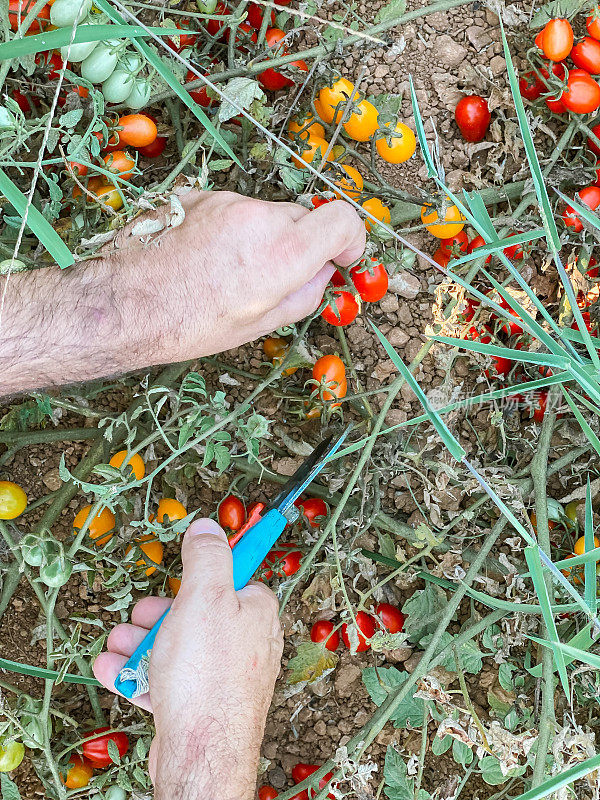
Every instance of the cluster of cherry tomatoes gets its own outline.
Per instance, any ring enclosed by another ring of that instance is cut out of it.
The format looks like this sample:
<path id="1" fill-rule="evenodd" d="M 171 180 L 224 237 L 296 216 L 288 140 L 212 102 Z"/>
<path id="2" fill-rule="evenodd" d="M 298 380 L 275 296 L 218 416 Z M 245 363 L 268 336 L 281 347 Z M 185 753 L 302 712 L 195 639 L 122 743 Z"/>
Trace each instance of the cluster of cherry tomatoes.
<path id="1" fill-rule="evenodd" d="M 87 786 L 93 775 L 95 769 L 101 769 L 112 766 L 113 762 L 109 754 L 108 746 L 111 740 L 118 750 L 120 758 L 127 753 L 129 746 L 129 739 L 124 732 L 117 731 L 106 733 L 111 730 L 108 726 L 96 729 L 84 734 L 84 738 L 93 737 L 83 743 L 81 755 L 76 753 L 72 754 L 69 760 L 69 766 L 63 779 L 66 789 L 78 789 Z"/>
<path id="2" fill-rule="evenodd" d="M 319 769 L 319 765 L 309 764 L 301 762 L 295 765 L 292 769 L 292 778 L 295 784 L 299 784 Z M 258 789 L 258 796 L 259 800 L 275 800 L 279 793 L 272 786 L 264 785 Z M 292 797 L 291 800 L 307 800 L 316 796 L 317 792 L 311 789 L 310 791 L 305 789 Z M 333 772 L 328 772 L 319 780 L 319 790 L 322 790 L 333 777 Z M 326 796 L 332 800 L 335 800 L 335 796 L 331 793 Z"/>
<path id="3" fill-rule="evenodd" d="M 600 84 L 591 76 L 600 74 L 600 13 L 597 6 L 587 18 L 586 23 L 588 34 L 575 44 L 573 29 L 568 19 L 552 18 L 537 35 L 535 39 L 535 45 L 539 54 L 544 56 L 547 61 L 535 65 L 533 69 L 522 76 L 519 83 L 521 94 L 528 100 L 535 101 L 542 97 L 549 110 L 556 114 L 571 112 L 575 114 L 591 114 L 600 106 Z M 565 61 L 569 56 L 574 66 L 571 69 Z"/>
<path id="4" fill-rule="evenodd" d="M 378 626 L 389 633 L 398 633 L 402 632 L 406 617 L 399 608 L 387 603 L 379 603 L 374 610 L 375 617 L 363 611 L 356 612 L 356 624 L 358 631 L 358 643 L 357 652 L 364 652 L 370 649 L 369 639 L 375 634 Z M 331 620 L 319 620 L 312 625 L 310 636 L 311 640 L 316 643 L 323 643 L 327 650 L 335 651 L 340 644 L 340 635 Z M 351 645 L 348 635 L 348 625 L 344 622 L 341 626 L 341 639 L 349 650 Z"/>
<path id="5" fill-rule="evenodd" d="M 354 321 L 358 314 L 360 309 L 358 297 L 363 302 L 368 303 L 377 302 L 383 298 L 387 292 L 389 281 L 387 272 L 383 264 L 375 258 L 365 258 L 349 271 L 350 284 L 338 268 L 331 279 L 331 290 L 328 290 L 331 296 L 321 313 L 324 320 L 330 324 L 341 327 L 345 326 Z"/>

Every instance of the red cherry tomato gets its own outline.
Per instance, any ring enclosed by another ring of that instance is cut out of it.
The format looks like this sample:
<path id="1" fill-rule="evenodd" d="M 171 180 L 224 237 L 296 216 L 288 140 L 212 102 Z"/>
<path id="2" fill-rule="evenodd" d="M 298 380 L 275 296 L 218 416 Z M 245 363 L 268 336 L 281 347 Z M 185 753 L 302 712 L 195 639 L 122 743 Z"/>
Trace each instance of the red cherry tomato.
<path id="1" fill-rule="evenodd" d="M 572 27 L 568 20 L 559 18 L 555 18 L 550 20 L 543 29 L 541 41 L 542 49 L 546 57 L 553 61 L 557 62 L 566 58 L 569 54 L 573 46 L 574 36 Z"/>
<path id="2" fill-rule="evenodd" d="M 460 257 L 460 255 L 468 251 L 468 237 L 464 229 L 457 234 L 449 238 L 441 240 L 439 249 L 443 252 L 448 254 L 452 258 Z"/>
<path id="3" fill-rule="evenodd" d="M 441 268 L 446 268 L 451 259 L 450 255 L 442 249 L 440 245 L 433 255 L 433 259 Z"/>
<path id="4" fill-rule="evenodd" d="M 188 33 L 181 33 L 179 36 L 179 45 L 177 45 L 173 39 L 167 39 L 167 43 L 170 48 L 177 52 L 179 52 L 185 48 L 193 46 L 198 38 L 198 34 Z M 188 29 L 191 21 L 185 18 L 183 18 L 175 23 L 176 27 L 183 31 Z"/>
<path id="5" fill-rule="evenodd" d="M 370 638 L 374 635 L 376 629 L 375 622 L 371 616 L 363 611 L 359 611 L 356 615 L 356 622 L 358 629 L 358 636 L 359 644 L 356 652 L 364 652 L 371 648 L 366 640 Z M 341 633 L 342 639 L 346 647 L 350 648 L 350 642 L 347 631 L 348 625 L 344 623 L 341 629 Z"/>
<path id="6" fill-rule="evenodd" d="M 477 235 L 468 245 L 467 252 L 470 254 L 475 250 L 480 247 L 484 246 L 486 243 L 481 235 Z M 491 254 L 487 256 L 485 263 L 487 264 L 491 262 L 492 258 Z"/>
<path id="7" fill-rule="evenodd" d="M 29 92 L 27 95 L 16 89 L 11 92 L 11 95 L 23 113 L 27 114 L 31 113 L 34 108 L 40 106 L 40 100 Z"/>
<path id="8" fill-rule="evenodd" d="M 590 313 L 585 310 L 582 314 L 583 321 L 586 328 L 594 337 L 598 337 L 598 332 L 595 326 L 592 322 Z M 572 322 L 571 327 L 574 330 L 580 330 L 579 326 L 576 320 Z"/>
<path id="9" fill-rule="evenodd" d="M 319 643 L 325 643 L 326 650 L 335 651 L 339 645 L 340 639 L 339 633 L 337 631 L 333 632 L 335 627 L 331 621 L 321 620 L 314 623 L 311 629 L 310 636 L 312 642 Z"/>
<path id="10" fill-rule="evenodd" d="M 311 197 L 311 203 L 315 209 L 335 200 L 337 198 L 326 198 L 318 196 Z"/>
<path id="11" fill-rule="evenodd" d="M 331 325 L 343 327 L 353 322 L 357 315 L 359 310 L 358 304 L 353 294 L 346 291 L 337 291 L 333 293 L 333 298 L 325 307 L 321 313 L 322 318 Z"/>
<path id="12" fill-rule="evenodd" d="M 590 76 L 585 70 L 579 69 L 569 71 L 567 86 L 562 95 L 561 99 L 565 107 L 572 112 L 579 114 L 585 114 L 594 112 L 600 105 L 600 85 L 594 80 Z"/>
<path id="13" fill-rule="evenodd" d="M 206 29 L 209 34 L 213 36 L 217 36 L 226 23 L 224 20 L 219 20 L 211 19 L 206 24 Z M 225 3 L 219 0 L 213 12 L 216 15 L 229 16 L 230 12 Z"/>
<path id="14" fill-rule="evenodd" d="M 317 518 L 322 518 L 326 517 L 328 512 L 326 503 L 322 499 L 313 497 L 302 500 L 297 500 L 294 505 L 299 508 L 307 519 L 312 528 L 319 528 L 321 523 Z"/>
<path id="15" fill-rule="evenodd" d="M 263 7 L 255 3 L 250 3 L 246 9 L 247 13 L 247 21 L 254 29 L 258 30 L 262 27 L 263 17 Z M 276 19 L 275 11 L 271 10 L 270 24 L 274 27 Z"/>
<path id="16" fill-rule="evenodd" d="M 600 157 L 600 146 L 595 143 L 590 137 L 587 141 L 588 146 L 596 155 Z M 600 139 L 600 123 L 591 128 L 591 132 Z"/>
<path id="17" fill-rule="evenodd" d="M 573 47 L 570 55 L 576 67 L 583 69 L 591 74 L 600 74 L 600 42 L 591 37 L 584 37 L 578 44 Z"/>
<path id="18" fill-rule="evenodd" d="M 387 603 L 379 603 L 375 609 L 376 615 L 380 618 L 384 628 L 391 633 L 397 633 L 402 631 L 404 623 L 406 617 L 398 608 Z"/>
<path id="19" fill-rule="evenodd" d="M 127 752 L 129 745 L 129 741 L 127 735 L 122 732 L 113 732 L 108 734 L 100 735 L 93 739 L 83 743 L 82 748 L 83 756 L 92 764 L 94 768 L 102 768 L 114 764 L 108 753 L 108 742 L 113 741 L 116 746 L 121 757 Z M 101 734 L 111 729 L 107 727 L 103 727 L 90 731 L 85 735 L 88 736 L 95 734 Z"/>
<path id="20" fill-rule="evenodd" d="M 217 101 L 208 95 L 206 86 L 201 86 L 199 89 L 189 90 L 190 96 L 200 105 L 205 108 L 212 106 Z M 187 83 L 197 80 L 197 77 L 192 70 L 188 70 L 185 81 Z"/>
<path id="21" fill-rule="evenodd" d="M 297 763 L 292 769 L 292 778 L 295 783 L 300 783 L 319 769 L 319 765 L 314 765 L 302 763 Z M 319 789 L 321 789 L 331 780 L 333 773 L 329 772 L 319 780 Z M 326 796 L 335 800 L 335 796 L 330 793 Z M 314 790 L 311 790 L 310 794 L 311 798 L 315 796 Z"/>
<path id="22" fill-rule="evenodd" d="M 470 95 L 462 98 L 457 104 L 455 111 L 455 116 L 456 122 L 464 139 L 470 142 L 479 142 L 483 140 L 490 124 L 491 116 L 487 102 L 483 97 L 476 95 Z"/>
<path id="23" fill-rule="evenodd" d="M 278 792 L 272 787 L 268 785 L 264 785 L 258 789 L 258 796 L 259 800 L 274 800 L 278 796 Z"/>
<path id="24" fill-rule="evenodd" d="M 296 550 L 290 550 L 296 545 L 290 544 L 284 546 L 288 549 L 273 550 L 268 553 L 263 566 L 266 570 L 264 577 L 268 580 L 272 578 L 274 574 L 279 577 L 288 577 L 294 574 L 300 569 L 302 553 Z M 267 569 L 268 565 L 273 565 L 273 569 Z"/>
<path id="25" fill-rule="evenodd" d="M 505 379 L 512 368 L 513 363 L 510 359 L 503 357 L 498 357 L 492 356 L 492 368 L 485 371 L 486 376 L 491 379 L 498 378 Z"/>
<path id="26" fill-rule="evenodd" d="M 240 499 L 233 495 L 227 495 L 221 502 L 218 509 L 218 521 L 222 528 L 232 531 L 236 531 L 240 529 L 244 523 L 246 518 L 246 511 L 244 505 Z"/>
<path id="27" fill-rule="evenodd" d="M 599 40 L 600 38 L 600 8 L 596 6 L 586 20 L 586 25 L 588 32 L 594 39 Z"/>
<path id="28" fill-rule="evenodd" d="M 257 76 L 259 81 L 264 88 L 270 91 L 278 91 L 286 87 L 293 85 L 293 81 L 272 68 L 268 68 Z M 276 57 L 287 53 L 287 49 L 279 44 L 286 34 L 278 28 L 269 28 L 266 33 L 266 42 L 268 47 L 275 51 Z M 290 65 L 296 67 L 302 71 L 307 71 L 307 66 L 305 62 L 301 60 L 290 62 Z"/>
<path id="29" fill-rule="evenodd" d="M 579 191 L 578 196 L 579 201 L 590 208 L 593 212 L 600 204 L 600 187 L 590 186 Z M 562 219 L 567 227 L 572 227 L 575 232 L 579 232 L 583 229 L 583 225 L 579 217 L 571 206 L 567 206 L 562 215 Z"/>
<path id="30" fill-rule="evenodd" d="M 244 21 L 237 27 L 235 42 L 237 48 L 241 53 L 247 52 L 247 48 L 243 45 L 257 42 L 257 32 L 248 21 Z M 229 27 L 225 32 L 223 39 L 228 42 L 230 37 L 231 29 Z"/>
<path id="31" fill-rule="evenodd" d="M 19 26 L 28 15 L 35 5 L 36 0 L 9 0 L 8 11 L 9 19 L 11 30 L 16 32 Z M 49 22 L 50 16 L 50 5 L 46 3 L 37 13 L 36 17 L 31 24 L 28 30 L 35 34 L 42 32 Z"/>
<path id="32" fill-rule="evenodd" d="M 387 292 L 389 283 L 387 271 L 383 265 L 374 258 L 371 258 L 369 263 L 364 259 L 350 271 L 350 273 L 353 283 L 361 298 L 365 302 L 376 302 L 382 299 Z"/>
<path id="33" fill-rule="evenodd" d="M 537 100 L 545 90 L 545 87 L 535 72 L 531 71 L 524 74 L 519 80 L 519 86 L 520 94 L 525 98 L 531 101 Z"/>
<path id="34" fill-rule="evenodd" d="M 515 245 L 507 246 L 503 251 L 507 258 L 511 259 L 520 260 L 524 258 L 525 253 L 523 244 L 517 244 Z M 518 233 L 522 233 L 522 231 L 518 231 Z"/>
<path id="35" fill-rule="evenodd" d="M 158 136 L 151 144 L 138 148 L 138 152 L 148 158 L 156 158 L 162 154 L 166 146 L 167 141 L 167 137 Z"/>

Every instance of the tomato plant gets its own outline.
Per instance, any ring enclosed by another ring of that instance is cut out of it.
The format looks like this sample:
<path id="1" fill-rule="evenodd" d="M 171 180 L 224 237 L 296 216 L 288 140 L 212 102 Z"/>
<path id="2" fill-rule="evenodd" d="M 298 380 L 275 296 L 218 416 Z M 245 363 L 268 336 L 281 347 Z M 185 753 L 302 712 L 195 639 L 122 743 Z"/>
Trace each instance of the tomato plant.
<path id="1" fill-rule="evenodd" d="M 356 625 L 358 629 L 358 643 L 357 652 L 363 652 L 371 648 L 367 640 L 371 638 L 374 634 L 376 629 L 375 621 L 370 615 L 360 610 L 356 615 Z M 344 623 L 341 629 L 341 634 L 344 644 L 350 649 L 351 644 L 348 634 L 348 624 Z"/>
<path id="2" fill-rule="evenodd" d="M 228 495 L 220 502 L 218 510 L 218 519 L 219 523 L 224 529 L 232 531 L 238 531 L 242 526 L 246 519 L 246 510 L 241 500 L 237 497 L 233 495 Z"/>
<path id="3" fill-rule="evenodd" d="M 470 142 L 479 142 L 484 139 L 490 123 L 491 117 L 487 102 L 483 97 L 476 95 L 464 96 L 457 104 L 455 111 L 455 120 L 464 139 Z"/>
<path id="4" fill-rule="evenodd" d="M 376 258 L 371 258 L 369 263 L 365 258 L 358 265 L 351 269 L 350 274 L 353 283 L 361 298 L 365 302 L 376 302 L 382 299 L 387 292 L 389 283 L 388 275 L 384 266 Z"/>
<path id="5" fill-rule="evenodd" d="M 334 626 L 332 622 L 327 620 L 321 620 L 314 623 L 311 629 L 310 636 L 312 642 L 319 643 L 324 643 L 327 650 L 335 651 L 339 645 L 340 641 L 340 635 L 336 630 L 334 633 Z"/>
<path id="6" fill-rule="evenodd" d="M 346 291 L 334 291 L 333 296 L 320 314 L 327 323 L 342 327 L 352 323 L 358 314 L 359 309 L 358 304 L 353 294 Z"/>
<path id="7" fill-rule="evenodd" d="M 27 496 L 23 489 L 15 483 L 10 481 L 0 481 L 0 519 L 7 520 L 15 519 L 24 511 L 27 505 Z"/>
<path id="8" fill-rule="evenodd" d="M 129 745 L 129 740 L 126 734 L 122 732 L 118 732 L 104 733 L 111 730 L 108 726 L 92 730 L 86 734 L 86 738 L 96 734 L 100 734 L 92 739 L 83 743 L 82 748 L 83 756 L 91 763 L 94 768 L 100 768 L 111 766 L 113 762 L 109 754 L 108 747 L 108 743 L 111 741 L 116 745 L 120 758 L 128 751 Z"/>

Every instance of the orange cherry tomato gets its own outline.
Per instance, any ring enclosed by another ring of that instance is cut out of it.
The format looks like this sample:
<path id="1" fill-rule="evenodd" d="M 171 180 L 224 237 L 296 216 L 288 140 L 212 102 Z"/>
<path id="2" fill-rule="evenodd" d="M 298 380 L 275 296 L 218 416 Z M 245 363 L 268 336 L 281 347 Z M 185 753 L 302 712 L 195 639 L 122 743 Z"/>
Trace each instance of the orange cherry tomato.
<path id="1" fill-rule="evenodd" d="M 333 181 L 340 191 L 335 192 L 337 199 L 344 199 L 344 194 L 355 200 L 359 198 L 364 185 L 363 177 L 358 169 L 350 165 L 341 165 L 341 171 L 346 173 L 345 177 Z"/>
<path id="2" fill-rule="evenodd" d="M 103 508 L 100 513 L 93 517 L 89 523 L 88 534 L 94 541 L 95 545 L 100 546 L 104 545 L 112 538 L 116 520 L 114 514 L 107 508 Z M 73 521 L 74 535 L 82 528 L 89 516 L 92 506 L 87 504 L 78 512 Z"/>
<path id="3" fill-rule="evenodd" d="M 187 511 L 181 502 L 172 498 L 162 498 L 159 502 L 156 516 L 159 523 L 163 524 L 183 519 L 187 516 Z"/>
<path id="4" fill-rule="evenodd" d="M 318 382 L 319 386 L 320 394 L 323 400 L 328 401 L 345 396 L 347 387 L 346 384 L 346 372 L 344 363 L 337 355 L 325 355 L 318 359 L 313 367 L 312 374 L 314 380 Z"/>
<path id="5" fill-rule="evenodd" d="M 585 543 L 585 536 L 581 536 L 575 543 L 573 553 L 574 551 L 574 555 L 582 555 L 586 552 Z M 596 536 L 594 536 L 594 548 L 600 547 L 600 539 Z"/>
<path id="6" fill-rule="evenodd" d="M 156 570 L 156 566 L 148 566 L 147 565 L 148 561 L 158 565 L 162 563 L 164 551 L 163 544 L 151 535 L 147 535 L 134 540 L 134 543 L 138 545 L 145 557 L 135 562 L 137 566 L 141 567 L 147 566 L 145 571 L 146 576 L 151 576 Z M 132 545 L 128 545 L 125 551 L 126 556 L 132 549 Z"/>
<path id="7" fill-rule="evenodd" d="M 119 118 L 118 123 L 119 128 L 118 133 L 118 138 L 119 144 L 125 144 L 134 147 L 144 147 L 154 142 L 157 136 L 157 128 L 155 123 L 147 116 L 143 114 L 129 114 Z"/>
<path id="8" fill-rule="evenodd" d="M 288 127 L 288 135 L 294 140 L 300 139 L 307 140 L 310 136 L 325 137 L 325 130 L 322 124 L 316 121 L 313 115 L 309 113 L 303 118 L 295 118 L 290 121 Z"/>
<path id="9" fill-rule="evenodd" d="M 107 169 L 127 181 L 131 176 L 135 167 L 135 160 L 130 157 L 125 151 L 117 150 L 106 155 L 103 159 Z"/>
<path id="10" fill-rule="evenodd" d="M 303 140 L 298 143 L 301 151 L 298 157 L 292 157 L 293 164 L 302 169 L 306 169 L 306 164 L 311 163 L 316 159 L 316 165 L 318 166 L 326 154 L 329 146 L 326 140 L 320 137 L 314 136 L 310 136 L 307 140 Z M 334 157 L 333 151 L 327 155 L 326 162 L 333 161 Z"/>
<path id="11" fill-rule="evenodd" d="M 328 123 L 337 123 L 341 118 L 344 109 L 344 105 L 351 95 L 354 88 L 353 84 L 345 78 L 340 77 L 332 85 L 324 87 L 320 90 L 315 107 L 321 119 Z"/>
<path id="12" fill-rule="evenodd" d="M 181 587 L 181 580 L 182 579 L 170 576 L 168 578 L 168 584 L 171 591 L 174 597 L 176 597 Z"/>
<path id="13" fill-rule="evenodd" d="M 457 206 L 450 204 L 449 198 L 446 198 L 444 216 L 441 220 L 439 216 L 438 209 L 429 205 L 423 205 L 421 212 L 421 219 L 426 229 L 434 236 L 441 239 L 447 239 L 456 235 L 464 228 L 465 220 Z"/>
<path id="14" fill-rule="evenodd" d="M 272 360 L 285 354 L 288 344 L 287 340 L 279 337 L 267 337 L 263 343 L 263 350 L 267 358 Z"/>
<path id="15" fill-rule="evenodd" d="M 367 100 L 361 100 L 343 125 L 346 134 L 353 140 L 361 142 L 365 142 L 372 138 L 372 137 L 378 129 L 378 112 L 375 106 Z"/>
<path id="16" fill-rule="evenodd" d="M 67 163 L 69 167 L 72 172 L 79 177 L 85 177 L 88 172 L 88 166 L 77 162 L 71 161 Z"/>
<path id="17" fill-rule="evenodd" d="M 396 164 L 403 163 L 412 157 L 416 149 L 416 138 L 414 133 L 408 126 L 401 122 L 397 122 L 392 132 L 388 131 L 385 136 L 378 137 L 376 141 L 376 148 L 378 153 L 383 160 L 389 163 Z M 385 128 L 389 128 L 391 123 L 387 123 Z"/>
<path id="18" fill-rule="evenodd" d="M 66 788 L 71 789 L 76 789 L 83 788 L 88 785 L 93 775 L 94 769 L 91 763 L 86 759 L 77 754 L 74 754 L 69 758 L 69 764 L 73 765 L 68 768 L 66 778 L 61 777 Z"/>
<path id="19" fill-rule="evenodd" d="M 384 204 L 379 198 L 370 198 L 361 204 L 363 209 L 368 212 L 377 219 L 385 224 L 390 225 L 391 223 L 391 213 L 389 207 Z M 374 223 L 369 218 L 365 218 L 365 225 L 367 232 L 370 232 Z"/>
<path id="20" fill-rule="evenodd" d="M 573 30 L 569 21 L 565 19 L 556 18 L 550 20 L 543 29 L 543 33 L 541 39 L 541 45 L 545 56 L 551 60 L 556 62 L 561 61 L 569 55 L 572 49 L 574 40 Z"/>
<path id="21" fill-rule="evenodd" d="M 135 453 L 126 461 L 130 468 L 130 471 L 125 470 L 126 474 L 132 472 L 136 480 L 141 480 L 145 474 L 145 465 L 141 456 L 137 453 Z M 121 468 L 128 454 L 128 450 L 121 450 L 113 455 L 109 462 L 110 466 L 119 469 Z"/>

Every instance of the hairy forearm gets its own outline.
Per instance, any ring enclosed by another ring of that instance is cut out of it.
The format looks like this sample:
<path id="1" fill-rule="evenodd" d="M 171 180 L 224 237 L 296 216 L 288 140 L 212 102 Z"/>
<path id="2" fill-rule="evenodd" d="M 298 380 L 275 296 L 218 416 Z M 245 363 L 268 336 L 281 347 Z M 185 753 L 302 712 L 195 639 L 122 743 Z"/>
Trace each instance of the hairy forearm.
<path id="1" fill-rule="evenodd" d="M 1 284 L 5 295 L 0 320 L 0 396 L 66 383 L 83 381 L 147 366 L 148 345 L 157 352 L 161 343 L 145 341 L 144 352 L 139 352 L 131 338 L 131 320 L 143 326 L 142 310 L 146 304 L 144 296 L 145 286 L 131 287 L 123 279 L 114 260 L 96 259 L 65 270 L 53 267 L 7 276 Z M 148 336 L 156 338 L 156 333 L 149 330 Z"/>

